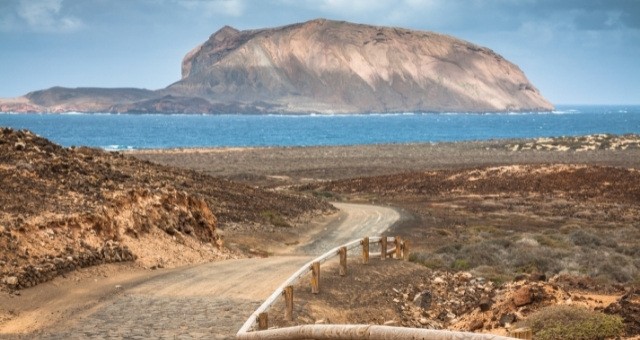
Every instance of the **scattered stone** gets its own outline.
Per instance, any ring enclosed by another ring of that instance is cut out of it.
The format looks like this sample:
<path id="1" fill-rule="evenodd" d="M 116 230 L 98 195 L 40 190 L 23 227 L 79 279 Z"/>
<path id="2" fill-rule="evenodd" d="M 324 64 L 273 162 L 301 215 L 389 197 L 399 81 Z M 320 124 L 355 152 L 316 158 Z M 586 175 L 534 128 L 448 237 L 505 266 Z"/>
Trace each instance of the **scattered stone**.
<path id="1" fill-rule="evenodd" d="M 469 331 L 473 331 L 472 332 L 483 328 L 484 326 L 484 321 L 482 320 L 474 320 L 469 326 Z"/>
<path id="2" fill-rule="evenodd" d="M 3 279 L 4 283 L 10 286 L 14 286 L 14 287 L 18 285 L 18 278 L 14 276 L 8 276 L 10 277 L 6 277 Z"/>
<path id="3" fill-rule="evenodd" d="M 413 301 L 414 304 L 424 310 L 428 310 L 431 306 L 432 299 L 431 292 L 427 290 L 424 291 L 416 295 Z"/>
<path id="4" fill-rule="evenodd" d="M 523 286 L 514 293 L 513 298 L 513 302 L 516 307 L 519 307 L 527 305 L 531 303 L 532 301 L 532 292 L 530 287 L 528 286 Z"/>
<path id="5" fill-rule="evenodd" d="M 24 142 L 20 141 L 19 141 L 14 144 L 14 149 L 17 151 L 21 151 L 25 149 L 26 148 L 26 144 Z"/>
<path id="6" fill-rule="evenodd" d="M 445 280 L 444 279 L 440 277 L 435 277 L 437 278 L 434 278 L 432 282 L 435 284 L 444 284 L 445 282 Z"/>
<path id="7" fill-rule="evenodd" d="M 502 315 L 499 320 L 499 322 L 500 326 L 505 327 L 512 324 L 516 321 L 516 318 L 514 314 L 509 313 L 509 314 Z"/>
<path id="8" fill-rule="evenodd" d="M 492 300 L 487 297 L 485 297 L 480 300 L 479 307 L 482 312 L 486 312 L 487 311 L 491 308 L 492 304 Z"/>

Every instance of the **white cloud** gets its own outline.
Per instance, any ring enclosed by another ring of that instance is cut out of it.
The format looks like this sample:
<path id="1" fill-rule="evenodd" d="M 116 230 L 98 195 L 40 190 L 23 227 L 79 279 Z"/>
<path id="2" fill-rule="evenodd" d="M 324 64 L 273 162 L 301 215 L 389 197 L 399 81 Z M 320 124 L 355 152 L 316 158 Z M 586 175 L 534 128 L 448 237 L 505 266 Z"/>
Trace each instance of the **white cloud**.
<path id="1" fill-rule="evenodd" d="M 83 26 L 83 22 L 79 19 L 75 17 L 62 14 L 62 0 L 20 0 L 16 12 L 19 18 L 26 22 L 30 29 L 40 32 L 68 32 L 77 30 Z"/>
<path id="2" fill-rule="evenodd" d="M 245 0 L 178 0 L 178 3 L 188 9 L 197 11 L 207 16 L 224 15 L 234 17 L 238 17 L 243 15 L 246 7 Z"/>

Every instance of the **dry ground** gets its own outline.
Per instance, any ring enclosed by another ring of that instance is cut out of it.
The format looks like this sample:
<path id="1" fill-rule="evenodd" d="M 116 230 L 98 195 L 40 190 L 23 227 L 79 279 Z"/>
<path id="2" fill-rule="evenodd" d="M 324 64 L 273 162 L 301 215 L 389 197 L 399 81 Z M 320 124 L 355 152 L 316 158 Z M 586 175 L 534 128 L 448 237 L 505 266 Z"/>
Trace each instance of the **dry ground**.
<path id="1" fill-rule="evenodd" d="M 136 152 L 136 157 L 172 165 L 182 166 L 276 190 L 300 190 L 326 199 L 388 204 L 400 208 L 404 219 L 388 232 L 412 240 L 412 260 L 435 271 L 454 272 L 467 271 L 501 285 L 527 278 L 554 279 L 554 284 L 573 295 L 600 297 L 593 300 L 612 302 L 640 283 L 640 224 L 640 171 L 639 136 L 595 136 L 459 143 L 331 147 L 146 151 Z M 639 306 L 636 298 L 613 303 L 607 310 L 626 317 L 627 335 L 638 334 Z M 390 321 L 382 311 L 380 316 L 368 316 L 370 322 Z M 312 322 L 311 312 L 321 307 L 308 307 L 303 313 Z M 407 284 L 415 280 L 415 274 L 407 274 L 404 279 Z M 481 328 L 495 327 L 495 319 Z M 514 319 L 522 318 L 526 313 L 519 312 Z M 348 321 L 358 321 L 358 315 Z"/>

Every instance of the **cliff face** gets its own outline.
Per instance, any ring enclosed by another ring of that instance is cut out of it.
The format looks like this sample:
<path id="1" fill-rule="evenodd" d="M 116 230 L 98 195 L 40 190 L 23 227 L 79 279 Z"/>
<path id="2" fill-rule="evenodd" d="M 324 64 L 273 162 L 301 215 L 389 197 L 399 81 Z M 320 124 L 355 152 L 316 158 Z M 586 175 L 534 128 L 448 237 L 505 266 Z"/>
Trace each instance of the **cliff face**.
<path id="1" fill-rule="evenodd" d="M 284 111 L 388 112 L 407 111 L 465 111 L 550 110 L 552 106 L 527 79 L 520 69 L 489 49 L 447 36 L 434 33 L 386 27 L 378 27 L 319 19 L 301 24 L 263 30 L 239 31 L 227 26 L 211 36 L 209 40 L 189 53 L 183 62 L 183 79 L 167 89 L 182 94 L 195 94 L 216 102 L 238 101 L 243 102 L 265 101 L 276 104 Z"/>
<path id="2" fill-rule="evenodd" d="M 47 94 L 54 89 L 28 94 L 29 102 L 37 108 L 61 110 L 124 112 L 274 112 L 295 113 L 316 112 L 363 113 L 368 112 L 447 111 L 481 112 L 486 111 L 544 111 L 554 108 L 528 80 L 519 68 L 491 50 L 452 37 L 434 33 L 397 28 L 372 26 L 319 19 L 304 23 L 268 29 L 242 31 L 225 26 L 187 54 L 182 62 L 182 79 L 164 89 L 156 91 L 125 89 L 82 89 L 81 100 L 76 99 L 79 89 L 67 89 L 64 96 Z M 93 95 L 97 100 L 85 100 L 92 92 L 108 91 Z M 0 102 L 0 111 L 12 107 Z M 123 90 L 129 90 L 128 95 L 120 95 Z M 23 101 L 17 108 L 28 106 Z"/>

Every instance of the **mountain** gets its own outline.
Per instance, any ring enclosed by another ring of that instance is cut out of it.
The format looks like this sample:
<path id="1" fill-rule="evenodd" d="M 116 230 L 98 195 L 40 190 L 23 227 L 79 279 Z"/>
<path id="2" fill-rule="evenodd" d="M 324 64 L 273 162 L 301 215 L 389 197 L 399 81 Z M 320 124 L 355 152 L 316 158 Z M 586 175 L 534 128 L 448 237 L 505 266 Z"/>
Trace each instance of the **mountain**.
<path id="1" fill-rule="evenodd" d="M 18 111 L 41 110 L 49 112 L 74 111 L 201 113 L 233 112 L 244 113 L 276 112 L 281 113 L 349 113 L 418 111 L 423 112 L 461 111 L 468 112 L 505 111 L 546 111 L 554 108 L 528 80 L 519 68 L 491 50 L 450 36 L 429 32 L 390 27 L 381 27 L 320 19 L 303 23 L 274 28 L 242 31 L 225 26 L 187 54 L 182 63 L 182 79 L 161 90 L 154 91 L 130 89 L 67 89 L 58 87 L 30 93 L 13 101 L 0 101 L 0 111 Z"/>

